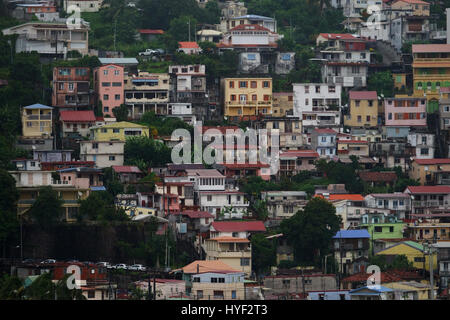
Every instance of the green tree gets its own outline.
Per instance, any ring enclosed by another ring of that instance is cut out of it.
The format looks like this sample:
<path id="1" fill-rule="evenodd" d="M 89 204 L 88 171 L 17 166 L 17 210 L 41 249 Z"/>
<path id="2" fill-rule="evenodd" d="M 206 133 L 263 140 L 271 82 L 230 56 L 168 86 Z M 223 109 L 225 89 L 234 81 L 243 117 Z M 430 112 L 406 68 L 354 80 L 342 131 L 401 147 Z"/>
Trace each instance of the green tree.
<path id="1" fill-rule="evenodd" d="M 33 220 L 35 220 L 42 228 L 46 229 L 51 227 L 61 220 L 63 212 L 62 204 L 63 203 L 58 194 L 51 186 L 46 186 L 39 189 L 39 194 L 37 198 L 28 212 Z"/>
<path id="2" fill-rule="evenodd" d="M 312 263 L 319 265 L 322 257 L 330 252 L 330 247 L 332 238 L 340 228 L 341 221 L 341 217 L 336 215 L 336 209 L 331 203 L 324 199 L 320 198 L 313 198 L 308 202 L 303 211 L 300 211 L 290 218 L 283 221 L 280 226 L 282 233 L 286 236 L 288 241 L 294 247 L 294 255 L 297 262 Z"/>
<path id="3" fill-rule="evenodd" d="M 251 236 L 252 254 L 252 268 L 254 272 L 258 275 L 262 275 L 266 274 L 270 271 L 270 267 L 276 265 L 276 246 L 272 240 L 267 239 L 265 235 L 261 234 L 255 234 Z"/>
<path id="4" fill-rule="evenodd" d="M 117 121 L 119 122 L 128 120 L 128 108 L 125 104 L 121 104 L 119 107 L 113 108 L 113 113 Z"/>
<path id="5" fill-rule="evenodd" d="M 0 279 L 0 300 L 19 300 L 22 298 L 23 290 L 23 284 L 21 280 L 17 277 L 15 276 L 11 276 L 7 274 L 3 274 L 3 275 Z"/>
<path id="6" fill-rule="evenodd" d="M 19 196 L 19 194 L 16 188 L 16 184 L 15 179 L 6 171 L 0 168 L 0 241 L 2 248 L 2 255 L 5 259 L 6 249 L 6 244 L 8 240 L 14 235 L 17 230 L 18 223 L 17 218 L 17 203 Z"/>
<path id="7" fill-rule="evenodd" d="M 79 201 L 80 205 L 79 214 L 80 212 L 79 218 L 80 220 L 84 219 L 103 221 L 123 221 L 128 220 L 128 217 L 121 208 L 117 208 L 114 202 L 114 198 L 109 192 L 105 191 L 95 191 L 90 194 L 89 197 L 84 200 Z"/>
<path id="8" fill-rule="evenodd" d="M 142 136 L 135 136 L 127 139 L 124 150 L 125 164 L 129 164 L 136 163 L 137 160 L 141 160 L 148 164 L 149 167 L 155 167 L 162 166 L 170 162 L 171 162 L 171 150 L 164 144 L 151 138 Z"/>
<path id="9" fill-rule="evenodd" d="M 103 179 L 104 185 L 108 192 L 114 197 L 124 191 L 124 187 L 122 183 L 121 183 L 116 175 L 115 171 L 110 167 L 108 168 L 104 168 L 103 171 Z"/>
<path id="10" fill-rule="evenodd" d="M 384 71 L 382 72 L 378 72 L 373 74 L 368 77 L 368 90 L 376 91 L 378 95 L 384 95 L 384 97 L 393 97 L 394 93 L 394 79 L 390 71 Z"/>

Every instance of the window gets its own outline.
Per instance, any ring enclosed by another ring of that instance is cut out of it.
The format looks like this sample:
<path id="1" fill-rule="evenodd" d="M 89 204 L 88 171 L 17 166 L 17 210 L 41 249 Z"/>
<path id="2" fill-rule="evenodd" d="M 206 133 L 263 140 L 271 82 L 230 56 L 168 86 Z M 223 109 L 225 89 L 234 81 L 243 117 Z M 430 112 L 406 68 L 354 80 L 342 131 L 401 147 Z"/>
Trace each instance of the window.
<path id="1" fill-rule="evenodd" d="M 320 93 L 320 86 L 316 86 L 315 88 L 315 92 L 318 93 Z"/>
<path id="2" fill-rule="evenodd" d="M 247 81 L 239 81 L 239 88 L 247 88 Z"/>
<path id="3" fill-rule="evenodd" d="M 103 100 L 109 100 L 109 95 L 108 94 L 104 94 L 103 96 Z"/>
<path id="4" fill-rule="evenodd" d="M 263 88 L 270 88 L 270 82 L 268 81 L 263 81 Z"/>
<path id="5" fill-rule="evenodd" d="M 361 59 L 365 59 L 366 57 L 366 53 L 361 53 L 360 55 Z"/>
<path id="6" fill-rule="evenodd" d="M 210 202 L 212 201 L 212 195 L 207 195 L 207 201 Z"/>
<path id="7" fill-rule="evenodd" d="M 115 161 L 115 156 L 109 156 L 109 161 Z"/>
<path id="8" fill-rule="evenodd" d="M 251 81 L 251 88 L 257 88 L 257 81 Z"/>
<path id="9" fill-rule="evenodd" d="M 229 88 L 234 88 L 234 81 L 229 81 Z"/>
<path id="10" fill-rule="evenodd" d="M 392 233 L 394 232 L 394 227 L 390 226 L 392 227 L 389 227 L 389 232 Z"/>
<path id="11" fill-rule="evenodd" d="M 236 293 L 236 292 L 234 289 L 232 292 L 232 299 L 236 299 L 237 298 Z"/>
<path id="12" fill-rule="evenodd" d="M 360 100 L 355 100 L 355 106 L 358 107 L 360 106 Z"/>
<path id="13" fill-rule="evenodd" d="M 73 91 L 74 89 L 74 84 L 73 83 L 69 83 L 68 85 L 68 89 L 69 91 Z"/>
<path id="14" fill-rule="evenodd" d="M 336 90 L 335 86 L 329 86 L 328 88 L 328 92 L 331 93 L 335 93 L 336 91 Z"/>
<path id="15" fill-rule="evenodd" d="M 236 95 L 231 95 L 231 101 L 236 101 Z"/>
<path id="16" fill-rule="evenodd" d="M 64 83 L 59 83 L 58 86 L 59 90 L 64 90 Z"/>
<path id="17" fill-rule="evenodd" d="M 104 107 L 104 112 L 109 112 L 109 107 Z M 105 129 L 106 130 L 106 129 Z M 106 132 L 106 131 L 105 132 Z"/>
<path id="18" fill-rule="evenodd" d="M 95 291 L 93 290 L 89 290 L 88 293 L 88 299 L 92 299 L 95 298 Z"/>
<path id="19" fill-rule="evenodd" d="M 375 226 L 374 231 L 375 232 L 379 233 L 382 232 L 382 227 L 380 226 Z"/>
<path id="20" fill-rule="evenodd" d="M 104 75 L 108 75 L 108 70 L 105 70 L 103 71 Z"/>
<path id="21" fill-rule="evenodd" d="M 240 261 L 240 265 L 243 266 L 249 266 L 250 264 L 250 258 L 241 258 Z"/>
<path id="22" fill-rule="evenodd" d="M 305 93 L 309 93 L 309 86 L 305 86 L 304 89 L 305 87 Z"/>
<path id="23" fill-rule="evenodd" d="M 211 279 L 211 283 L 218 283 L 218 278 L 212 277 Z"/>
<path id="24" fill-rule="evenodd" d="M 120 70 L 114 70 L 114 75 L 119 75 L 120 74 Z"/>
<path id="25" fill-rule="evenodd" d="M 115 100 L 120 100 L 120 94 L 116 94 L 115 96 Z"/>
<path id="26" fill-rule="evenodd" d="M 358 123 L 359 122 L 362 122 L 362 117 L 359 115 L 357 118 Z"/>
<path id="27" fill-rule="evenodd" d="M 122 83 L 120 82 L 113 82 L 112 85 L 114 87 L 121 87 L 122 85 Z"/>
<path id="28" fill-rule="evenodd" d="M 94 149 L 98 149 L 98 143 L 92 143 L 92 148 Z"/>
<path id="29" fill-rule="evenodd" d="M 202 299 L 203 297 L 203 290 L 197 290 L 197 297 L 198 299 Z"/>
<path id="30" fill-rule="evenodd" d="M 225 278 L 218 278 L 218 282 L 221 283 L 225 283 Z"/>
<path id="31" fill-rule="evenodd" d="M 216 299 L 223 299 L 224 297 L 223 291 L 213 291 L 214 297 Z"/>
<path id="32" fill-rule="evenodd" d="M 366 122 L 370 122 L 370 118 L 372 118 L 370 116 L 366 116 Z"/>

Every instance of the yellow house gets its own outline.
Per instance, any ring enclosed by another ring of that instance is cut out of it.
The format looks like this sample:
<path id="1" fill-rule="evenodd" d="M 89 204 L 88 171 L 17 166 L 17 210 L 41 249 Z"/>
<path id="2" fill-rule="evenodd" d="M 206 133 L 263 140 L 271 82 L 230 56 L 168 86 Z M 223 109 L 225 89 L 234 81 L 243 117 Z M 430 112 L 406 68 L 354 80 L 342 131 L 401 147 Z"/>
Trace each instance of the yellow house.
<path id="1" fill-rule="evenodd" d="M 412 45 L 413 63 L 413 93 L 414 97 L 427 98 L 428 103 L 427 112 L 433 112 L 439 109 L 440 87 L 450 87 L 450 44 L 418 44 Z"/>
<path id="2" fill-rule="evenodd" d="M 224 116 L 229 117 L 241 117 L 261 115 L 272 115 L 272 78 L 226 78 L 222 80 L 222 91 L 224 94 Z"/>
<path id="3" fill-rule="evenodd" d="M 385 283 L 382 285 L 395 291 L 401 291 L 403 295 L 403 299 L 408 300 L 429 300 L 431 296 L 431 288 L 430 284 L 417 282 L 413 281 L 403 281 L 399 282 Z M 435 287 L 436 292 L 437 287 Z"/>
<path id="4" fill-rule="evenodd" d="M 378 126 L 378 100 L 376 91 L 350 91 L 349 93 L 350 109 L 349 113 L 344 119 L 344 125 L 352 127 L 367 127 L 374 128 Z"/>
<path id="5" fill-rule="evenodd" d="M 248 278 L 251 274 L 251 245 L 249 240 L 244 238 L 226 237 L 215 237 L 217 238 L 212 238 L 205 241 L 206 255 L 207 255 L 206 260 L 220 260 L 234 269 L 244 272 Z"/>
<path id="6" fill-rule="evenodd" d="M 145 126 L 129 122 L 122 121 L 124 122 L 118 122 L 97 127 L 92 127 L 91 130 L 92 140 L 99 141 L 126 141 L 126 137 L 140 136 L 144 136 L 149 137 L 149 128 Z"/>
<path id="7" fill-rule="evenodd" d="M 404 241 L 378 252 L 376 255 L 384 255 L 388 256 L 405 255 L 408 259 L 408 261 L 412 262 L 414 268 L 420 269 L 424 269 L 429 271 L 429 256 L 424 254 L 424 249 L 422 245 L 416 242 L 412 241 Z M 433 256 L 433 269 L 437 269 L 437 256 L 435 253 Z"/>
<path id="8" fill-rule="evenodd" d="M 391 6 L 392 9 L 397 11 L 398 10 L 402 10 L 407 11 L 412 10 L 414 16 L 429 16 L 430 14 L 430 4 L 426 2 L 419 0 L 396 0 Z"/>
<path id="9" fill-rule="evenodd" d="M 273 93 L 273 111 L 272 116 L 275 117 L 284 117 L 287 115 L 293 115 L 293 92 L 276 92 L 278 93 Z"/>
<path id="10" fill-rule="evenodd" d="M 442 172 L 446 172 L 450 171 L 450 159 L 446 158 L 438 158 L 434 159 L 414 159 L 411 164 L 411 169 L 409 173 L 410 178 L 415 180 L 419 180 L 422 185 L 433 183 L 434 184 L 437 180 L 436 173 Z"/>
<path id="11" fill-rule="evenodd" d="M 35 104 L 24 107 L 22 113 L 22 135 L 25 137 L 52 137 L 52 112 L 53 108 L 51 107 L 40 104 Z"/>

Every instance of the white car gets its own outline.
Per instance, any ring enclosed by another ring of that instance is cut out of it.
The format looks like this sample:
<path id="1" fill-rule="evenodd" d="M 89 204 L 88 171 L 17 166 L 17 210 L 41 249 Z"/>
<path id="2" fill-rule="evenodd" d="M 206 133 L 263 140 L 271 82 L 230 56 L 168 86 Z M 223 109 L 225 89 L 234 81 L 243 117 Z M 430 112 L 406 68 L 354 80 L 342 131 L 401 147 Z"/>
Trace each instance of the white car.
<path id="1" fill-rule="evenodd" d="M 43 261 L 42 260 L 41 264 L 55 264 L 56 262 L 56 260 L 54 259 L 47 259 Z"/>
<path id="2" fill-rule="evenodd" d="M 128 268 L 129 267 L 125 264 L 118 264 L 113 267 L 115 269 L 120 269 L 127 270 Z"/>
<path id="3" fill-rule="evenodd" d="M 150 56 L 156 54 L 160 53 L 159 52 L 155 50 L 151 49 L 146 49 L 145 51 L 141 52 L 139 52 L 139 56 Z"/>
<path id="4" fill-rule="evenodd" d="M 108 268 L 108 269 L 112 267 L 109 262 L 99 262 L 95 265 L 102 267 Z"/>
<path id="5" fill-rule="evenodd" d="M 130 265 L 129 270 L 140 271 L 146 271 L 146 267 L 141 264 L 135 264 L 131 266 Z"/>

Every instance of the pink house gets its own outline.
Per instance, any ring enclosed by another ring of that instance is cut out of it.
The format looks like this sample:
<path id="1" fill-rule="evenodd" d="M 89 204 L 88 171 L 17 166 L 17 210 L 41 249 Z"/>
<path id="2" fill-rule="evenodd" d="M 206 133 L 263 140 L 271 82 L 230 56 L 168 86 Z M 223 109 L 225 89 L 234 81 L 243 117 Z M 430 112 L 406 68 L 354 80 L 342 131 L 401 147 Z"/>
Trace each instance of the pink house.
<path id="1" fill-rule="evenodd" d="M 103 66 L 99 67 L 94 70 L 94 78 L 95 88 L 97 95 L 97 100 L 102 102 L 103 110 L 102 109 L 104 116 L 108 115 L 114 118 L 113 109 L 119 106 L 124 103 L 124 68 L 121 66 L 113 64 L 108 64 Z"/>
<path id="2" fill-rule="evenodd" d="M 386 98 L 384 102 L 385 108 L 385 116 L 386 126 L 393 126 L 397 127 L 406 126 L 426 126 L 427 124 L 426 113 L 427 115 L 426 106 L 426 98 Z"/>

